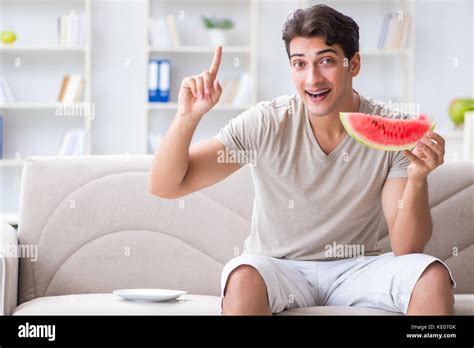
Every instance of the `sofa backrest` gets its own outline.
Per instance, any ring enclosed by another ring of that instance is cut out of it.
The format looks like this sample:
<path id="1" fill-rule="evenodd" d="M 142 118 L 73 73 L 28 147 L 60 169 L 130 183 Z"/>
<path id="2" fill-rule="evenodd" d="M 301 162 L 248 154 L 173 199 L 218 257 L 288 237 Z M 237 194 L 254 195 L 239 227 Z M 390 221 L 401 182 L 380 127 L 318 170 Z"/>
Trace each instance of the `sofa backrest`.
<path id="1" fill-rule="evenodd" d="M 192 293 L 218 295 L 220 290 L 220 274 L 225 263 L 242 252 L 243 242 L 249 233 L 254 194 L 250 168 L 245 167 L 218 184 L 182 198 L 173 200 L 162 199 L 149 193 L 147 189 L 148 173 L 153 156 L 86 156 L 82 157 L 31 157 L 26 160 L 22 180 L 18 233 L 20 244 L 37 246 L 38 256 L 36 263 L 26 258 L 20 260 L 19 303 L 44 296 L 78 293 L 102 293 L 124 288 L 161 288 L 182 289 Z M 457 293 L 474 292 L 472 266 L 474 255 L 472 224 L 472 203 L 473 191 L 472 162 L 460 162 L 446 164 L 430 175 L 430 200 L 434 223 L 434 236 L 426 252 L 444 259 L 452 269 L 458 283 Z M 383 232 L 380 242 L 384 252 L 390 249 L 387 235 Z"/>

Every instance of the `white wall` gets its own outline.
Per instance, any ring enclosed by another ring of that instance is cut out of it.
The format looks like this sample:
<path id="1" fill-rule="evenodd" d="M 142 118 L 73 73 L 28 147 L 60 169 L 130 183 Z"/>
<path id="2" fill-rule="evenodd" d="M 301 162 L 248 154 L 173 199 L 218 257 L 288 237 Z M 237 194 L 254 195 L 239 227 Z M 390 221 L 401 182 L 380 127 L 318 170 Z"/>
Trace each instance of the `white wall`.
<path id="1" fill-rule="evenodd" d="M 469 0 L 435 1 L 419 0 L 416 9 L 417 15 L 416 38 L 417 45 L 416 54 L 416 64 L 415 97 L 427 114 L 433 116 L 437 122 L 439 128 L 452 128 L 452 124 L 448 116 L 447 110 L 449 102 L 455 97 L 474 97 L 474 2 Z"/>
<path id="2" fill-rule="evenodd" d="M 97 154 L 138 154 L 142 151 L 141 140 L 145 135 L 144 112 L 145 84 L 146 69 L 144 57 L 145 51 L 145 42 L 143 38 L 145 34 L 144 20 L 145 16 L 145 0 L 126 1 L 95 0 L 92 5 L 92 92 L 96 115 L 92 123 L 92 153 Z"/>

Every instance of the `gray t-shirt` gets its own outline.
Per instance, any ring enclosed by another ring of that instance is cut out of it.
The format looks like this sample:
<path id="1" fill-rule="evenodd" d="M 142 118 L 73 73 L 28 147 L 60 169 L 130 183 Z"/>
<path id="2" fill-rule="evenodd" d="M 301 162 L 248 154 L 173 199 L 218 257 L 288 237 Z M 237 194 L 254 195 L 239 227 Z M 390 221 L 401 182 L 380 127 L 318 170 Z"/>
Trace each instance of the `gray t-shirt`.
<path id="1" fill-rule="evenodd" d="M 226 147 L 229 153 L 234 153 L 234 159 L 245 158 L 245 164 L 251 163 L 255 194 L 252 218 L 251 233 L 244 243 L 244 251 L 280 258 L 299 260 L 326 260 L 351 257 L 350 251 L 365 255 L 376 255 L 381 253 L 378 244 L 379 232 L 388 229 L 381 205 L 381 191 L 386 178 L 407 177 L 407 167 L 410 162 L 401 152 L 388 152 L 371 149 L 359 143 L 347 134 L 338 146 L 328 156 L 323 152 L 313 134 L 306 109 L 299 95 L 296 93 L 290 96 L 285 95 L 270 101 L 261 102 L 233 119 L 214 137 Z M 406 115 L 389 110 L 385 104 L 366 98 L 360 95 L 360 112 L 394 118 L 411 118 Z"/>

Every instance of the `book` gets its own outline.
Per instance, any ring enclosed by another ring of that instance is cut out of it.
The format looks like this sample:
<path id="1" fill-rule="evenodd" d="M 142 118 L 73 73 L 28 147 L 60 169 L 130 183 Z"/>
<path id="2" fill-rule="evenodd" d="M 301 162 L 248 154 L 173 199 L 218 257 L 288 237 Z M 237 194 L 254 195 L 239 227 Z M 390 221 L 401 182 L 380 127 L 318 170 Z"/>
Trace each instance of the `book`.
<path id="1" fill-rule="evenodd" d="M 58 102 L 69 104 L 82 101 L 84 93 L 85 86 L 84 84 L 84 80 L 82 75 L 65 75 L 62 82 L 58 98 Z"/>
<path id="2" fill-rule="evenodd" d="M 220 102 L 223 103 L 224 101 L 224 94 L 226 90 L 227 92 L 229 80 L 227 79 L 223 79 L 221 82 L 221 86 L 222 90 L 220 98 Z"/>
<path id="3" fill-rule="evenodd" d="M 171 62 L 166 59 L 151 59 L 149 63 L 149 77 L 148 82 L 149 102 L 169 102 L 170 98 L 171 78 Z"/>
<path id="4" fill-rule="evenodd" d="M 377 47 L 380 49 L 384 48 L 389 24 L 390 23 L 391 13 L 386 13 L 388 14 L 385 14 L 383 22 L 382 27 L 379 38 Z"/>
<path id="5" fill-rule="evenodd" d="M 7 103 L 14 102 L 14 99 L 6 79 L 5 76 L 4 76 L 0 74 L 0 103 Z"/>
<path id="6" fill-rule="evenodd" d="M 66 15 L 59 16 L 57 21 L 58 25 L 57 31 L 58 35 L 58 43 L 61 45 L 68 46 L 81 45 L 85 43 L 86 32 L 86 22 L 84 13 L 73 13 Z"/>
<path id="7" fill-rule="evenodd" d="M 79 17 L 79 21 L 78 26 L 79 24 L 78 37 L 78 44 L 81 45 L 85 45 L 86 43 L 86 31 L 87 26 L 86 17 L 84 13 L 80 13 Z"/>
<path id="8" fill-rule="evenodd" d="M 69 75 L 65 75 L 63 78 L 62 84 L 61 85 L 60 92 L 58 97 L 58 101 L 61 102 L 64 100 L 64 97 L 68 83 L 69 79 Z"/>
<path id="9" fill-rule="evenodd" d="M 173 47 L 179 47 L 181 44 L 176 21 L 176 17 L 173 15 L 167 15 L 166 18 L 167 25 L 171 40 L 171 43 Z"/>
<path id="10" fill-rule="evenodd" d="M 0 159 L 4 158 L 3 157 L 3 141 L 4 137 L 3 132 L 4 127 L 3 122 L 3 118 L 0 114 Z"/>
<path id="11" fill-rule="evenodd" d="M 386 49 L 396 50 L 400 48 L 401 33 L 403 30 L 404 21 L 395 16 L 394 16 L 392 20 L 391 30 L 390 35 L 387 39 L 387 44 Z"/>
<path id="12" fill-rule="evenodd" d="M 246 73 L 243 73 L 240 79 L 240 82 L 234 97 L 231 103 L 235 106 L 248 105 L 250 104 L 250 100 L 251 82 L 251 78 L 249 73 L 245 72 Z"/>
<path id="13" fill-rule="evenodd" d="M 225 104 L 229 103 L 231 91 L 232 91 L 234 83 L 234 80 L 232 79 L 224 79 L 223 84 L 223 89 L 221 94 L 220 101 L 221 103 Z"/>
<path id="14" fill-rule="evenodd" d="M 158 17 L 150 19 L 149 30 L 149 45 L 154 46 L 161 48 L 171 48 L 171 39 L 166 20 L 163 16 Z"/>
<path id="15" fill-rule="evenodd" d="M 400 50 L 406 48 L 408 39 L 411 21 L 411 16 L 407 14 L 400 16 L 396 13 L 387 13 L 384 18 L 378 42 L 377 47 L 381 49 L 394 50 Z"/>
<path id="16" fill-rule="evenodd" d="M 232 88 L 229 95 L 227 103 L 232 104 L 235 97 L 235 96 L 240 84 L 240 80 L 238 79 L 234 79 L 233 82 Z"/>
<path id="17" fill-rule="evenodd" d="M 408 15 L 406 15 L 404 20 L 404 24 L 401 35 L 400 45 L 400 49 L 402 49 L 406 48 L 408 44 L 409 32 L 411 29 L 412 17 Z"/>
<path id="18" fill-rule="evenodd" d="M 82 155 L 84 151 L 84 129 L 70 129 L 64 134 L 58 149 L 58 156 Z"/>

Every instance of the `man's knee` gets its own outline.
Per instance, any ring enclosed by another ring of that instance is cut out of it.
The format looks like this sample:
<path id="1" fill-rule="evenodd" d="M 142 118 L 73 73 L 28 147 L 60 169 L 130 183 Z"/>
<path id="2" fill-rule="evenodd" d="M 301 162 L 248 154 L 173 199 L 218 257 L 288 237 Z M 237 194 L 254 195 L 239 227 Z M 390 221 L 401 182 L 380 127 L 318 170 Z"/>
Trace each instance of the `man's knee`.
<path id="1" fill-rule="evenodd" d="M 450 274 L 447 268 L 440 261 L 435 261 L 426 268 L 418 280 L 412 294 L 407 313 L 410 314 L 437 314 L 450 315 L 454 314 L 454 294 L 452 286 Z"/>
<path id="2" fill-rule="evenodd" d="M 222 309 L 222 314 L 268 315 L 272 314 L 269 304 L 266 285 L 260 273 L 253 267 L 249 265 L 240 265 L 233 270 L 228 276 L 226 285 L 223 292 Z"/>
<path id="3" fill-rule="evenodd" d="M 255 296 L 255 291 L 262 290 L 266 295 L 266 286 L 264 281 L 257 269 L 252 266 L 248 265 L 240 265 L 233 270 L 228 276 L 226 285 L 224 291 L 224 296 L 233 295 L 240 297 L 245 295 L 245 293 L 252 293 L 253 296 Z"/>
<path id="4" fill-rule="evenodd" d="M 452 292 L 451 279 L 449 272 L 445 266 L 439 261 L 435 261 L 428 266 L 424 271 L 418 281 L 415 288 L 419 292 L 431 291 L 435 290 L 437 292 Z"/>
<path id="5" fill-rule="evenodd" d="M 445 266 L 439 261 L 435 261 L 428 266 L 425 270 L 420 278 L 422 280 L 429 284 L 434 285 L 451 285 L 451 280 L 449 272 Z"/>

